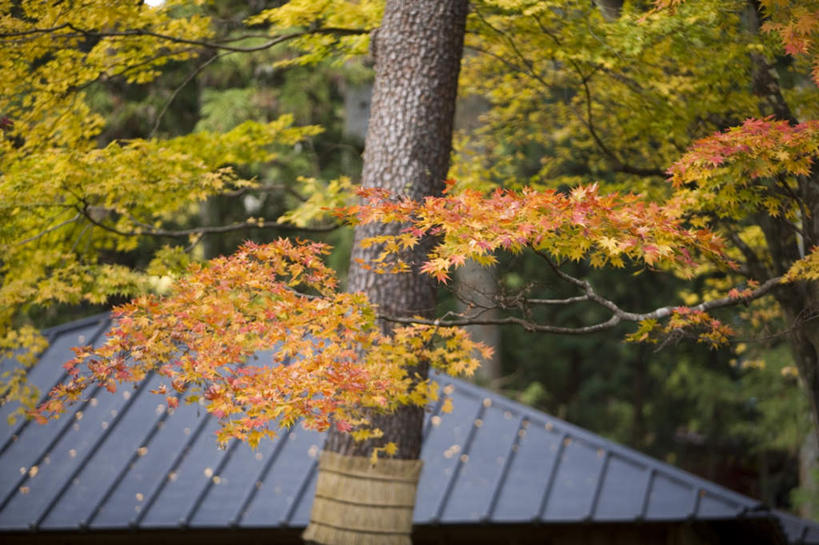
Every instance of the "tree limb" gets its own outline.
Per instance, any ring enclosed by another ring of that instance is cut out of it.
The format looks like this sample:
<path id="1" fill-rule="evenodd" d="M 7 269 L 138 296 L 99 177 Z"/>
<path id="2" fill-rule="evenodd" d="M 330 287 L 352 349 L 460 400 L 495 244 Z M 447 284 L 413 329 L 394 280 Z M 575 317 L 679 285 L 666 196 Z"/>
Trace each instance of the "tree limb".
<path id="1" fill-rule="evenodd" d="M 16 243 L 15 245 L 21 246 L 27 244 L 36 240 L 47 234 L 56 230 L 63 226 L 76 221 L 81 218 L 81 214 L 78 214 L 71 218 L 61 222 L 46 229 L 42 231 L 37 234 Z"/>
<path id="2" fill-rule="evenodd" d="M 579 77 L 584 90 L 587 113 L 586 118 L 571 109 L 588 131 L 596 145 L 607 157 L 614 171 L 645 177 L 660 177 L 665 178 L 668 174 L 662 169 L 637 167 L 625 162 L 605 144 L 599 135 L 593 123 L 592 112 L 592 100 L 588 81 L 594 73 L 605 68 L 600 65 L 592 65 L 590 74 L 584 74 L 578 62 L 570 57 L 567 60 Z M 477 47 L 470 47 L 476 51 L 490 55 L 519 72 L 529 77 L 548 90 L 551 86 L 534 70 L 534 63 L 525 57 L 509 34 L 490 24 L 478 10 L 477 14 L 483 24 L 502 37 L 509 45 L 513 53 L 525 68 L 519 68 L 500 56 Z M 543 24 L 538 17 L 534 17 L 542 31 L 553 40 L 558 47 L 563 47 L 560 39 Z"/>
<path id="3" fill-rule="evenodd" d="M 256 221 L 214 226 L 205 226 L 187 229 L 172 230 L 156 228 L 150 225 L 135 220 L 131 220 L 139 229 L 125 231 L 107 224 L 93 217 L 90 207 L 86 206 L 79 211 L 89 222 L 100 228 L 121 236 L 150 236 L 180 238 L 186 238 L 192 235 L 204 235 L 230 232 L 245 229 L 252 229 L 273 228 L 285 231 L 322 233 L 333 231 L 341 226 L 336 224 L 312 227 L 302 227 L 290 224 L 284 224 L 271 220 L 260 219 Z"/>
<path id="4" fill-rule="evenodd" d="M 304 36 L 329 34 L 342 35 L 358 35 L 371 33 L 371 29 L 357 29 L 330 27 L 318 28 L 277 36 L 258 46 L 243 47 L 227 45 L 227 42 L 213 42 L 201 40 L 186 39 L 142 29 L 136 29 L 121 31 L 99 31 L 85 30 L 77 27 L 67 22 L 67 27 L 84 36 L 97 37 L 101 38 L 112 37 L 148 36 L 176 43 L 198 46 L 203 48 L 233 52 L 253 52 L 265 50 L 284 42 Z M 68 33 L 60 36 L 71 37 Z M 232 39 L 227 41 L 236 41 Z"/>
<path id="5" fill-rule="evenodd" d="M 612 328 L 621 321 L 614 316 L 605 322 L 587 326 L 574 328 L 570 327 L 563 327 L 541 324 L 513 316 L 497 319 L 471 319 L 445 320 L 430 320 L 418 318 L 405 318 L 379 314 L 379 318 L 389 322 L 405 324 L 416 324 L 449 327 L 473 325 L 517 325 L 530 332 L 542 332 L 547 333 L 577 335 L 594 333 Z"/>
<path id="6" fill-rule="evenodd" d="M 382 319 L 393 323 L 432 325 L 446 327 L 477 325 L 517 325 L 528 331 L 557 334 L 578 335 L 594 333 L 610 329 L 624 322 L 639 322 L 652 319 L 660 320 L 671 316 L 675 310 L 683 308 L 693 311 L 705 312 L 752 301 L 766 295 L 782 283 L 782 276 L 770 278 L 746 295 L 738 297 L 728 296 L 689 306 L 675 305 L 663 306 L 646 313 L 637 313 L 624 310 L 612 301 L 597 294 L 590 283 L 586 280 L 579 279 L 562 271 L 546 256 L 547 260 L 561 279 L 580 287 L 586 295 L 562 299 L 531 299 L 524 302 L 532 304 L 570 304 L 576 302 L 593 302 L 608 310 L 612 314 L 607 320 L 586 326 L 576 327 L 564 327 L 541 323 L 528 319 L 515 316 L 493 319 L 485 319 L 480 317 L 487 309 L 482 309 L 479 313 L 469 316 L 463 316 L 457 319 L 438 319 L 434 320 L 383 315 L 378 315 Z"/>
<path id="7" fill-rule="evenodd" d="M 154 124 L 149 134 L 149 138 L 153 137 L 157 131 L 162 120 L 168 108 L 175 99 L 181 90 L 209 65 L 215 61 L 233 52 L 227 51 L 213 56 L 208 59 L 191 71 L 181 84 L 174 89 L 171 95 L 164 104 L 157 116 Z"/>

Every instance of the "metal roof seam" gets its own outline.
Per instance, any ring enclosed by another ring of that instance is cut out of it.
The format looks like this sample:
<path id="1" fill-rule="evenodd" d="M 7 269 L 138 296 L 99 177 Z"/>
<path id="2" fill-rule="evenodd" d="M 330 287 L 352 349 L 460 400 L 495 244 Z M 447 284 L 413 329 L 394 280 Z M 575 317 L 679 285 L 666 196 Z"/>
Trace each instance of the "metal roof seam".
<path id="1" fill-rule="evenodd" d="M 647 514 L 650 497 L 653 487 L 656 474 L 657 473 L 656 468 L 651 467 L 653 468 L 649 468 L 649 474 L 643 494 L 642 505 L 640 511 L 637 516 L 637 520 L 644 520 Z"/>
<path id="2" fill-rule="evenodd" d="M 282 522 L 284 526 L 289 526 L 292 519 L 312 479 L 314 474 L 317 470 L 318 462 L 314 461 L 311 466 L 301 484 Z"/>
<path id="3" fill-rule="evenodd" d="M 211 417 L 210 413 L 206 413 L 199 423 L 193 433 L 191 433 L 187 443 L 181 447 L 170 469 L 170 473 L 174 473 L 177 470 L 192 446 L 201 434 Z M 163 491 L 169 480 L 168 478 L 163 478 L 137 515 L 129 522 L 129 526 L 134 527 L 140 526 L 145 517 Z"/>
<path id="4" fill-rule="evenodd" d="M 132 454 L 130 459 L 125 463 L 111 483 L 87 519 L 80 521 L 79 526 L 84 528 L 91 524 L 115 491 L 140 456 L 139 449 Z M 167 418 L 170 411 L 164 410 L 154 425 L 139 444 L 150 447 L 152 441 Z M 145 378 L 147 383 L 148 377 Z"/>
<path id="5" fill-rule="evenodd" d="M 422 431 L 422 445 L 427 439 L 432 430 L 431 420 L 433 417 L 439 415 L 441 407 L 443 406 L 443 397 L 439 396 L 439 398 L 436 402 L 434 406 L 431 410 L 429 415 L 426 419 L 424 427 Z"/>
<path id="6" fill-rule="evenodd" d="M 148 379 L 142 381 L 136 389 L 135 394 L 131 395 L 125 402 L 123 406 L 112 419 L 108 427 L 104 429 L 88 452 L 87 456 L 80 462 L 63 484 L 59 491 L 51 500 L 34 524 L 36 528 L 42 523 L 60 499 L 65 493 L 71 485 L 74 480 L 85 467 L 89 460 L 94 455 L 129 409 L 134 402 L 146 389 L 148 384 Z"/>
<path id="7" fill-rule="evenodd" d="M 257 477 L 256 483 L 264 483 L 273 465 L 277 459 L 292 431 L 292 428 L 287 428 L 286 432 L 279 437 L 279 440 L 273 451 Z M 255 498 L 261 486 L 252 486 L 250 491 L 242 503 L 235 517 L 231 520 L 230 525 L 235 527 L 240 525 L 245 515 L 246 511 Z"/>
<path id="8" fill-rule="evenodd" d="M 549 471 L 549 475 L 538 510 L 535 520 L 538 521 L 542 520 L 545 514 L 549 497 L 553 488 L 556 477 L 563 455 L 566 443 L 570 439 L 570 435 L 564 431 L 560 436 L 558 447 L 553 461 Z"/>
<path id="9" fill-rule="evenodd" d="M 233 439 L 228 446 L 224 454 L 221 458 L 214 471 L 212 478 L 209 478 L 205 486 L 200 492 L 186 515 L 181 519 L 180 524 L 185 527 L 189 526 L 191 521 L 214 484 L 214 480 L 217 476 L 222 474 L 230 458 L 240 441 Z"/>
<path id="10" fill-rule="evenodd" d="M 481 403 L 475 417 L 471 419 L 472 425 L 463 446 L 462 453 L 457 462 L 445 489 L 444 493 L 432 519 L 434 521 L 439 521 L 443 513 L 461 470 L 463 463 L 464 456 L 468 457 L 470 448 L 479 427 L 473 424 L 476 420 L 482 419 L 487 408 L 485 404 Z"/>
<path id="11" fill-rule="evenodd" d="M 693 487 L 693 491 L 694 499 L 692 508 L 688 516 L 688 519 L 693 520 L 696 516 L 699 511 L 700 506 L 702 497 L 705 492 L 703 488 L 697 487 Z"/>
<path id="12" fill-rule="evenodd" d="M 519 446 L 520 444 L 522 432 L 525 433 L 529 420 L 525 417 L 521 417 L 519 423 L 517 432 L 513 440 L 511 445 L 503 467 L 496 483 L 493 489 L 489 505 L 486 512 L 481 518 L 484 521 L 491 520 L 500 498 L 500 495 Z"/>
<path id="13" fill-rule="evenodd" d="M 16 430 L 13 431 L 9 437 L 0 448 L 0 456 L 2 456 L 9 447 L 15 442 L 19 435 L 23 433 L 30 423 L 30 419 L 25 419 Z M 43 401 L 38 400 L 38 405 Z"/>
<path id="14" fill-rule="evenodd" d="M 593 520 L 598 506 L 604 482 L 607 475 L 611 455 L 611 451 L 605 450 L 604 459 L 601 466 L 600 473 L 598 477 L 589 510 L 586 520 Z"/>
<path id="15" fill-rule="evenodd" d="M 532 419 L 542 419 L 545 415 L 552 422 L 556 431 L 565 433 L 578 440 L 582 440 L 594 448 L 602 448 L 647 469 L 652 468 L 658 473 L 662 473 L 665 477 L 688 486 L 700 486 L 713 494 L 737 504 L 749 507 L 761 503 L 722 486 L 650 457 L 643 453 L 612 441 L 570 423 L 542 413 L 532 408 L 510 399 L 497 396 L 496 400 L 498 407 L 502 405 L 520 414 L 528 416 Z M 474 396 L 487 395 L 484 391 L 477 386 L 455 378 L 447 377 L 462 393 L 467 392 Z"/>
<path id="16" fill-rule="evenodd" d="M 0 503 L 0 512 L 2 512 L 16 493 L 29 477 L 29 473 L 24 473 L 18 480 L 16 484 L 12 487 Z M 44 459 L 53 448 L 62 436 L 61 432 L 49 443 L 41 454 L 35 460 L 34 464 L 30 464 L 33 466 L 38 466 L 42 463 Z M 66 430 L 68 426 L 67 424 L 63 426 L 62 431 Z"/>

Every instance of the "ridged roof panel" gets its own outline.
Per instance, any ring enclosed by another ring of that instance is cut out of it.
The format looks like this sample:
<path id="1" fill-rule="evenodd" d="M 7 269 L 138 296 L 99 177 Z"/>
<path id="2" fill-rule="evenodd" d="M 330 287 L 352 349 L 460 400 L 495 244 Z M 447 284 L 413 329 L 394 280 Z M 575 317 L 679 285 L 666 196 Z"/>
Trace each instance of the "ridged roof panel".
<path id="1" fill-rule="evenodd" d="M 254 450 L 236 441 L 220 451 L 215 442 L 216 423 L 200 406 L 181 406 L 170 415 L 161 398 L 150 393 L 151 383 L 133 389 L 123 389 L 114 394 L 96 390 L 61 419 L 42 426 L 22 421 L 0 433 L 0 531 L 96 529 L 243 528 L 302 527 L 308 523 L 323 435 L 296 427 Z M 555 418 L 465 382 L 445 376 L 435 377 L 454 402 L 452 414 L 439 414 L 440 404 L 430 409 L 425 425 L 422 455 L 424 461 L 415 513 L 415 524 L 541 523 L 724 520 L 768 512 L 760 503 Z M 45 392 L 65 376 L 61 364 L 71 357 L 70 346 L 97 342 L 109 323 L 105 315 L 49 330 L 51 344 L 28 375 Z M 782 513 L 775 514 L 791 543 L 819 543 L 819 525 Z"/>

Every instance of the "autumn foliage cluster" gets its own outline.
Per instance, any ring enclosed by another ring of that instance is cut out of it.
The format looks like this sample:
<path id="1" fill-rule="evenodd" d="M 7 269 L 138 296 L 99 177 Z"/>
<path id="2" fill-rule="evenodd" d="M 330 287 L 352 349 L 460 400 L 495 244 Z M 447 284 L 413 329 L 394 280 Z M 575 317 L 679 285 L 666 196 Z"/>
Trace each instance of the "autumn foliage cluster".
<path id="1" fill-rule="evenodd" d="M 113 392 L 124 383 L 137 383 L 155 371 L 168 381 L 153 393 L 165 395 L 169 408 L 177 407 L 180 397 L 190 404 L 204 398 L 209 412 L 221 420 L 219 439 L 239 438 L 254 446 L 264 437 L 274 437 L 278 428 L 289 427 L 299 420 L 309 429 L 326 430 L 331 423 L 361 439 L 380 432 L 367 426 L 364 408 L 388 411 L 400 404 L 424 405 L 438 399 L 437 383 L 415 376 L 412 370 L 422 363 L 451 374 L 472 373 L 478 364 L 478 352 L 487 353 L 489 349 L 471 341 L 462 329 L 415 325 L 401 327 L 388 338 L 375 323 L 376 314 L 363 295 L 339 292 L 334 272 L 321 259 L 328 250 L 323 244 L 282 239 L 265 245 L 245 244 L 236 254 L 201 265 L 194 264 L 166 298 L 141 297 L 115 311 L 116 324 L 102 347 L 77 349 L 76 358 L 64 365 L 72 379 L 53 390 L 50 400 L 39 407 L 37 416 L 62 413 L 64 403 L 77 400 L 90 385 L 99 385 Z M 267 353 L 271 361 L 256 361 L 260 352 Z"/>

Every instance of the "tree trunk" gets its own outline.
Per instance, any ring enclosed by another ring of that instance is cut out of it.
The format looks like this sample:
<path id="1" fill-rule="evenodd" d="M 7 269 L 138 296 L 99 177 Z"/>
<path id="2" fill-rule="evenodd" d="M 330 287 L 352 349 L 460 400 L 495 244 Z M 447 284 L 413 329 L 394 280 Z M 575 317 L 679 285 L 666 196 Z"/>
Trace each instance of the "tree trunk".
<path id="1" fill-rule="evenodd" d="M 619 19 L 623 3 L 623 0 L 593 0 L 594 4 L 600 9 L 602 15 L 607 22 L 612 22 Z"/>
<path id="2" fill-rule="evenodd" d="M 465 264 L 455 271 L 456 292 L 458 296 L 458 310 L 467 316 L 475 314 L 484 308 L 479 317 L 489 320 L 499 318 L 499 312 L 495 307 L 498 284 L 494 267 L 481 265 L 472 260 L 467 260 Z M 481 357 L 476 379 L 487 383 L 492 388 L 496 387 L 502 376 L 501 357 L 501 327 L 495 324 L 465 326 L 471 337 L 482 342 L 494 350 L 492 358 Z M 481 115 L 487 112 L 490 106 L 489 102 L 482 96 L 472 95 L 458 99 L 455 117 L 455 130 L 462 133 L 470 133 L 478 130 L 481 126 Z M 486 151 L 481 144 L 471 145 L 471 151 L 479 155 Z"/>
<path id="3" fill-rule="evenodd" d="M 819 312 L 819 281 L 800 281 L 781 286 L 774 294 L 785 318 L 790 347 L 800 376 L 800 381 L 808 394 L 815 434 L 819 441 L 819 328 L 816 323 Z M 798 189 L 796 193 L 802 209 L 800 234 L 781 217 L 767 217 L 760 222 L 771 256 L 770 269 L 764 275 L 755 271 L 766 268 L 763 263 L 749 263 L 752 272 L 759 279 L 772 275 L 782 275 L 814 245 L 819 245 L 819 169 L 815 164 L 810 174 L 798 177 Z M 793 124 L 798 122 L 781 91 L 778 76 L 773 66 L 761 54 L 751 54 L 753 91 L 759 100 L 758 105 L 761 116 L 771 116 Z M 762 16 L 758 2 L 749 0 L 746 11 L 751 30 L 759 32 Z"/>
<path id="4" fill-rule="evenodd" d="M 819 458 L 819 445 L 816 434 L 808 434 L 801 447 L 799 453 L 799 487 L 804 494 L 805 500 L 798 508 L 799 515 L 805 518 L 810 519 L 815 518 L 817 511 L 817 507 L 816 503 L 819 498 L 819 483 L 816 477 L 816 472 L 819 467 L 816 462 Z"/>
<path id="5" fill-rule="evenodd" d="M 365 146 L 362 186 L 386 189 L 396 194 L 416 199 L 441 193 L 449 162 L 456 93 L 468 4 L 467 0 L 394 0 L 387 2 L 381 27 L 373 35 L 376 75 L 372 106 Z M 381 314 L 396 316 L 433 316 L 436 301 L 434 281 L 415 272 L 397 275 L 378 275 L 360 265 L 377 255 L 377 248 L 361 248 L 362 238 L 398 231 L 400 226 L 371 224 L 357 227 L 348 282 L 348 291 L 362 291 L 377 305 Z M 305 538 L 329 545 L 352 543 L 409 543 L 409 528 L 356 529 L 346 523 L 359 515 L 345 512 L 354 508 L 340 498 L 328 498 L 321 492 L 328 473 L 323 463 L 319 470 L 319 490 Z M 381 439 L 357 442 L 349 435 L 333 429 L 329 433 L 322 459 L 338 459 L 330 452 L 349 457 L 368 457 L 375 447 L 391 441 L 398 445 L 397 459 L 414 461 L 420 455 L 423 408 L 407 407 L 388 415 L 373 415 L 373 424 L 385 432 Z M 418 264 L 427 250 L 420 246 L 407 260 Z M 346 525 L 338 529 L 325 515 L 330 509 Z M 391 324 L 382 322 L 382 328 L 388 332 Z M 427 369 L 419 369 L 424 377 Z"/>
<path id="6" fill-rule="evenodd" d="M 819 312 L 819 282 L 803 280 L 782 286 L 773 293 L 783 312 L 791 351 L 799 373 L 800 381 L 808 394 L 815 433 L 819 439 L 819 328 L 815 322 Z M 819 242 L 819 172 L 814 172 L 809 176 L 805 176 L 800 182 L 799 192 L 806 211 L 801 227 L 805 240 L 800 240 L 793 228 L 782 218 L 767 218 L 760 223 L 772 258 L 771 273 L 777 275 L 785 274 L 792 264 L 803 256 L 805 245 L 809 248 Z"/>
<path id="7" fill-rule="evenodd" d="M 493 308 L 496 303 L 495 299 L 498 291 L 498 283 L 493 267 L 481 265 L 469 259 L 463 266 L 456 270 L 455 278 L 457 283 L 458 303 L 458 310 L 468 316 L 480 313 L 480 318 L 489 320 L 499 318 L 499 312 Z M 482 324 L 465 326 L 470 336 L 474 339 L 482 342 L 494 350 L 492 356 L 488 358 L 481 357 L 477 375 L 477 379 L 486 383 L 491 388 L 496 388 L 502 376 L 501 347 L 501 330 L 499 325 L 493 324 Z"/>

